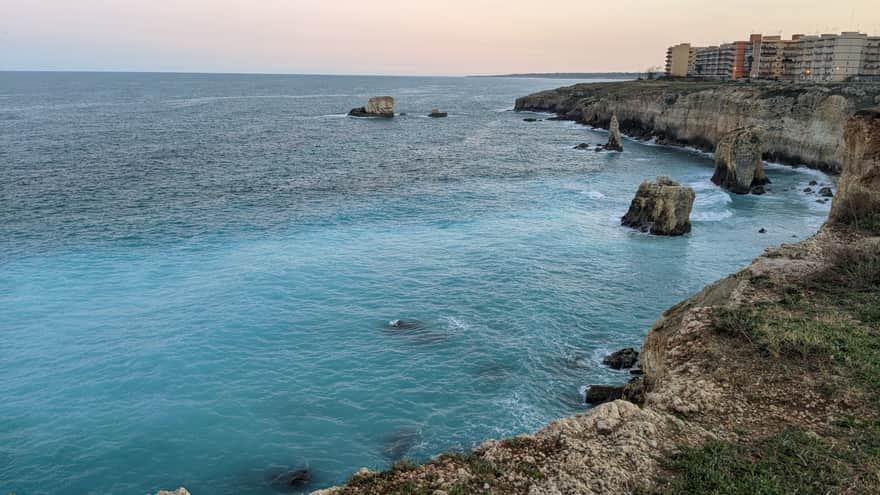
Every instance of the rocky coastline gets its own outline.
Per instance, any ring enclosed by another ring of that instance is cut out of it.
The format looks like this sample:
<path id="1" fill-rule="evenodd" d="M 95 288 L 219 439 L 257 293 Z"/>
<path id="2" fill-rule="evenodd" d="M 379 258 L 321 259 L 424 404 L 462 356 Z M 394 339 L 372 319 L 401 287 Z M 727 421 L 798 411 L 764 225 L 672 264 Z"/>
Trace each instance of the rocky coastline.
<path id="1" fill-rule="evenodd" d="M 880 104 L 880 84 L 800 84 L 776 82 L 748 83 L 659 80 L 582 84 L 537 93 L 517 99 L 514 110 L 555 113 L 558 119 L 569 120 L 600 128 L 609 128 L 612 118 L 616 113 L 621 132 L 633 138 L 654 139 L 661 144 L 688 146 L 713 153 L 721 139 L 736 129 L 752 127 L 760 129 L 766 143 L 764 154 L 765 160 L 794 165 L 802 164 L 831 173 L 839 173 L 844 156 L 843 138 L 845 122 L 857 112 Z"/>
<path id="2" fill-rule="evenodd" d="M 880 436 L 880 304 L 880 109 L 854 111 L 846 121 L 816 123 L 827 128 L 841 127 L 840 146 L 814 146 L 813 165 L 842 173 L 829 221 L 815 236 L 802 242 L 768 250 L 745 269 L 713 284 L 665 312 L 650 330 L 638 357 L 642 372 L 613 395 L 621 397 L 581 414 L 555 421 L 533 435 L 489 441 L 468 454 L 444 454 L 421 466 L 402 461 L 383 473 L 362 469 L 341 486 L 319 491 L 314 495 L 343 495 L 413 493 L 434 495 L 497 494 L 717 493 L 750 493 L 763 486 L 761 493 L 877 493 L 880 488 L 878 472 Z M 585 106 L 571 106 L 583 114 Z"/>

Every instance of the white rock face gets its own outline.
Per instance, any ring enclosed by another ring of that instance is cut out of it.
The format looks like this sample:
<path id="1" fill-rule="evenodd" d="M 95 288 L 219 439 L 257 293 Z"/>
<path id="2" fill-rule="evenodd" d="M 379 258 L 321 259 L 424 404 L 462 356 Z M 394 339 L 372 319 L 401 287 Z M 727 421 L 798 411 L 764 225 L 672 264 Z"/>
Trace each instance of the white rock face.
<path id="1" fill-rule="evenodd" d="M 366 113 L 369 114 L 381 116 L 393 116 L 395 108 L 395 101 L 393 97 L 387 96 L 370 98 L 365 108 Z"/>

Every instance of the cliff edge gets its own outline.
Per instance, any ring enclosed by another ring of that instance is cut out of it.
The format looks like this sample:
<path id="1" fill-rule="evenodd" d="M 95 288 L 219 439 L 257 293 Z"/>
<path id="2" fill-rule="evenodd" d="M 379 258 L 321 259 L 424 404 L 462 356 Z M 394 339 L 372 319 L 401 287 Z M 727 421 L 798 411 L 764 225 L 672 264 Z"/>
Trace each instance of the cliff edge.
<path id="1" fill-rule="evenodd" d="M 760 128 L 767 144 L 764 155 L 765 159 L 790 164 L 803 164 L 832 173 L 839 173 L 844 157 L 843 139 L 845 122 L 857 112 L 880 104 L 880 84 L 800 84 L 776 82 L 751 83 L 674 81 L 660 80 L 581 84 L 538 93 L 520 98 L 516 101 L 515 110 L 555 113 L 562 118 L 597 127 L 608 128 L 613 114 L 618 116 L 621 132 L 637 138 L 656 138 L 660 144 L 686 145 L 712 152 L 722 137 L 739 128 L 750 127 Z"/>
<path id="2" fill-rule="evenodd" d="M 320 495 L 393 494 L 460 495 L 474 493 L 508 494 L 709 493 L 880 493 L 880 306 L 880 154 L 880 112 L 873 110 L 856 113 L 845 125 L 841 184 L 831 219 L 817 235 L 805 241 L 769 250 L 745 269 L 710 286 L 667 311 L 648 332 L 641 357 L 645 375 L 626 385 L 623 399 L 554 422 L 533 435 L 489 441 L 468 454 L 444 454 L 421 466 L 402 461 L 386 472 L 359 471 L 343 486 L 315 492 Z"/>

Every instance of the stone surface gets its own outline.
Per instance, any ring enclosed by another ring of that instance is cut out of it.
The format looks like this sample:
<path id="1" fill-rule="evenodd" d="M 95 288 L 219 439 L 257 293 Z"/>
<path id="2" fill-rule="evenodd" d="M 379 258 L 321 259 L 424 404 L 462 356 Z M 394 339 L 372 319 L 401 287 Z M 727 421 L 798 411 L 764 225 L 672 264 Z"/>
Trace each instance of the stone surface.
<path id="1" fill-rule="evenodd" d="M 370 98 L 366 106 L 352 109 L 349 113 L 349 115 L 359 117 L 377 117 L 390 118 L 394 117 L 394 112 L 395 102 L 394 97 L 386 96 Z"/>
<path id="2" fill-rule="evenodd" d="M 619 122 L 616 115 L 612 115 L 609 125 L 609 136 L 607 144 L 605 146 L 605 150 L 622 152 L 623 151 L 621 135 Z"/>
<path id="3" fill-rule="evenodd" d="M 440 111 L 439 109 L 432 109 L 431 114 L 430 112 L 429 117 L 436 118 L 444 118 L 448 116 L 447 112 Z"/>
<path id="4" fill-rule="evenodd" d="M 689 218 L 695 199 L 695 193 L 693 189 L 682 186 L 667 177 L 659 177 L 654 181 L 646 181 L 641 184 L 630 206 L 629 210 L 621 221 L 622 225 L 631 227 L 657 235 L 682 235 L 691 231 L 691 224 Z"/>
<path id="5" fill-rule="evenodd" d="M 185 488 L 181 487 L 174 491 L 158 491 L 156 495 L 192 495 Z"/>
<path id="6" fill-rule="evenodd" d="M 847 124 L 845 137 L 846 153 L 843 169 L 837 188 L 837 194 L 833 202 L 830 217 L 831 223 L 860 224 L 871 221 L 880 225 L 880 108 L 857 113 Z"/>
<path id="7" fill-rule="evenodd" d="M 639 352 L 632 348 L 627 348 L 615 352 L 603 358 L 603 364 L 613 369 L 619 370 L 622 369 L 628 369 L 634 367 L 638 361 Z"/>
<path id="8" fill-rule="evenodd" d="M 765 173 L 762 158 L 764 144 L 758 130 L 754 128 L 742 128 L 733 131 L 724 136 L 719 142 L 715 151 L 715 171 L 711 180 L 716 184 L 738 194 L 747 194 L 754 188 L 769 183 Z"/>

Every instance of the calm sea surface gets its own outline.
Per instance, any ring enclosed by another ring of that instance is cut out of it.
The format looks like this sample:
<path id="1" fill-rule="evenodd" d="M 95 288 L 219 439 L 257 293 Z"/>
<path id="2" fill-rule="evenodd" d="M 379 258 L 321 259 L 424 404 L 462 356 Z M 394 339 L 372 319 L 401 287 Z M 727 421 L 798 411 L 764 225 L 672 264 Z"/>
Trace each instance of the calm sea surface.
<path id="1" fill-rule="evenodd" d="M 0 73 L 0 494 L 150 493 L 184 484 L 195 494 L 271 494 L 270 477 L 285 468 L 308 467 L 315 478 L 305 491 L 340 482 L 361 466 L 381 468 L 403 456 L 421 460 L 445 450 L 469 448 L 488 438 L 534 431 L 552 419 L 586 410 L 578 390 L 588 383 L 623 382 L 628 376 L 602 368 L 597 361 L 610 349 L 639 345 L 650 325 L 666 308 L 758 256 L 764 248 L 812 235 L 829 209 L 798 190 L 811 180 L 828 181 L 816 172 L 771 166 L 772 191 L 764 196 L 735 197 L 711 185 L 712 161 L 701 154 L 626 141 L 623 155 L 573 151 L 575 144 L 605 142 L 605 133 L 564 122 L 527 123 L 511 110 L 515 97 L 573 82 L 564 80 L 367 77 Z M 640 181 L 664 174 L 697 189 L 693 234 L 678 238 L 651 237 L 618 226 Z M 394 95 L 404 116 L 390 120 L 354 119 L 344 114 L 373 95 Z M 417 329 L 388 329 L 394 319 L 418 320 Z M 447 120 L 424 117 L 434 106 L 450 112 Z"/>

